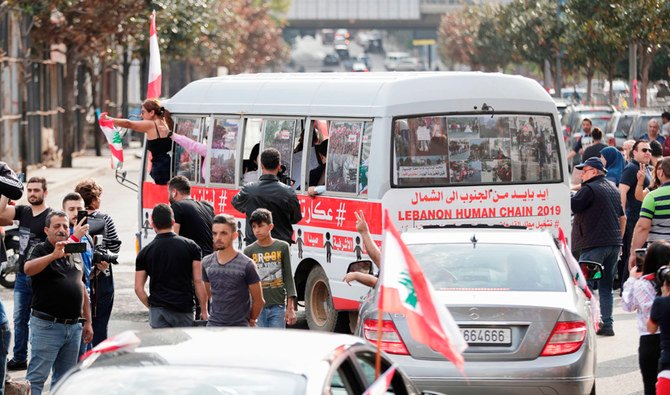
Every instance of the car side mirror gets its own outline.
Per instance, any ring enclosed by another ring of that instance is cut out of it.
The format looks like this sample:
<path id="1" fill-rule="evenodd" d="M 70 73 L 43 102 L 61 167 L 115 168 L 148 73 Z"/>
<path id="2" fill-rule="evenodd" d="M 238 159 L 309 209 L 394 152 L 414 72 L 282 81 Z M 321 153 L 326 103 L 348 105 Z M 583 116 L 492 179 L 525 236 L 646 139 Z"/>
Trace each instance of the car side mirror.
<path id="1" fill-rule="evenodd" d="M 602 272 L 604 268 L 603 265 L 597 262 L 583 260 L 578 263 L 586 280 L 598 280 L 602 278 Z"/>
<path id="2" fill-rule="evenodd" d="M 349 264 L 347 271 L 347 273 L 354 272 L 359 272 L 367 274 L 373 274 L 373 270 L 372 267 L 373 265 L 371 260 L 359 260 L 353 262 Z"/>

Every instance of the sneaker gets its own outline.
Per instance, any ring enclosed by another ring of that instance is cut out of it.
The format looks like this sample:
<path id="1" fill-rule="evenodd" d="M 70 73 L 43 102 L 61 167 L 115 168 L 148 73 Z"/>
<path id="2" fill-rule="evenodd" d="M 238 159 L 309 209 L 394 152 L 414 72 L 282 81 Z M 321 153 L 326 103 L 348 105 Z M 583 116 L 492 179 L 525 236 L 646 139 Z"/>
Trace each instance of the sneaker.
<path id="1" fill-rule="evenodd" d="M 596 333 L 597 335 L 602 336 L 614 336 L 615 334 L 612 327 L 601 327 Z"/>
<path id="2" fill-rule="evenodd" d="M 7 370 L 10 371 L 15 371 L 26 370 L 27 368 L 27 361 L 17 361 L 13 358 L 7 362 Z"/>

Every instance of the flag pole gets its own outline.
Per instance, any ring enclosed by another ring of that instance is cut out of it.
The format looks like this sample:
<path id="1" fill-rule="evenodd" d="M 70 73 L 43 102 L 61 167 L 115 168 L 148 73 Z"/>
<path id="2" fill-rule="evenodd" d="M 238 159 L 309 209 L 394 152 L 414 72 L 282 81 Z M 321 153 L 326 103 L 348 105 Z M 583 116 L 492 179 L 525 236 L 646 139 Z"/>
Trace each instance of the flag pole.
<path id="1" fill-rule="evenodd" d="M 380 376 L 381 364 L 381 346 L 382 324 L 383 312 L 381 308 L 378 309 L 377 326 L 376 348 L 375 363 L 375 380 Z M 380 292 L 381 293 L 381 289 Z"/>

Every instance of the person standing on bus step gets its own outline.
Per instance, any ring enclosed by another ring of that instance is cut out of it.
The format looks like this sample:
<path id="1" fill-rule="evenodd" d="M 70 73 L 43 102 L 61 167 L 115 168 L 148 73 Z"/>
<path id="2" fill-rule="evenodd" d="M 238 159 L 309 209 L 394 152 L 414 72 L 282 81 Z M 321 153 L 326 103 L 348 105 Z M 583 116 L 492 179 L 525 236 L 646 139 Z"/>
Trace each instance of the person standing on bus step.
<path id="1" fill-rule="evenodd" d="M 142 121 L 131 121 L 127 119 L 111 118 L 105 113 L 101 114 L 101 119 L 111 119 L 114 125 L 123 128 L 128 128 L 138 132 L 147 133 L 147 149 L 151 154 L 151 169 L 150 174 L 156 184 L 161 185 L 165 185 L 169 181 L 171 160 L 169 154 L 172 148 L 172 141 L 170 138 L 174 125 L 169 113 L 160 103 L 157 99 L 148 99 L 143 102 L 141 109 Z"/>
<path id="2" fill-rule="evenodd" d="M 262 327 L 285 328 L 286 324 L 293 325 L 296 321 L 295 306 L 296 292 L 291 267 L 290 246 L 286 241 L 272 239 L 271 232 L 273 226 L 272 213 L 266 209 L 259 208 L 252 213 L 249 221 L 257 240 L 245 248 L 244 254 L 253 260 L 256 265 L 261 279 L 265 303 L 257 321 L 257 326 Z"/>
<path id="3" fill-rule="evenodd" d="M 615 185 L 605 178 L 605 169 L 602 161 L 598 158 L 591 158 L 575 167 L 582 170 L 582 186 L 571 199 L 571 208 L 574 215 L 574 221 L 572 229 L 572 247 L 574 251 L 578 252 L 580 261 L 584 260 L 597 262 L 603 265 L 602 279 L 598 282 L 598 290 L 601 308 L 602 325 L 596 334 L 606 336 L 614 336 L 612 311 L 613 307 L 613 299 L 612 290 L 615 271 L 621 248 L 624 225 L 626 220 L 621 203 L 619 192 Z"/>
<path id="4" fill-rule="evenodd" d="M 245 241 L 248 246 L 256 240 L 249 222 L 252 213 L 259 208 L 266 208 L 273 214 L 274 226 L 271 233 L 273 238 L 285 241 L 290 244 L 294 242 L 292 238 L 293 232 L 292 225 L 298 223 L 302 218 L 299 202 L 295 192 L 291 187 L 279 182 L 277 175 L 280 170 L 281 157 L 279 151 L 273 148 L 268 148 L 262 152 L 260 158 L 262 174 L 257 181 L 244 185 L 238 194 L 233 197 L 232 202 L 233 207 L 239 211 L 246 214 L 247 225 L 245 231 Z"/>
<path id="5" fill-rule="evenodd" d="M 213 220 L 212 231 L 213 237 L 214 253 L 203 258 L 202 274 L 207 294 L 211 299 L 211 316 L 206 326 L 249 326 L 254 327 L 264 305 L 263 291 L 259 274 L 255 264 L 251 259 L 236 250 L 234 244 L 238 236 L 236 219 L 229 214 L 219 214 Z"/>
<path id="6" fill-rule="evenodd" d="M 101 261 L 92 267 L 90 284 L 91 292 L 92 321 L 94 332 L 92 347 L 97 345 L 108 337 L 108 324 L 111 316 L 114 300 L 114 277 L 112 267 L 109 262 Z M 116 254 L 120 251 L 121 242 L 118 236 L 114 222 L 110 216 L 99 211 L 101 204 L 103 189 L 95 180 L 90 178 L 80 181 L 75 187 L 75 192 L 81 195 L 88 214 L 89 235 L 95 237 L 102 237 L 101 245 L 104 250 Z"/>
<path id="7" fill-rule="evenodd" d="M 11 371 L 27 369 L 28 351 L 29 325 L 32 296 L 31 278 L 24 273 L 24 266 L 28 253 L 32 247 L 46 240 L 45 225 L 46 216 L 53 210 L 47 206 L 45 199 L 48 194 L 46 178 L 38 177 L 31 177 L 27 183 L 27 198 L 29 205 L 8 206 L 7 196 L 0 197 L 0 223 L 9 220 L 18 220 L 20 233 L 19 264 L 19 271 L 16 276 L 14 292 L 14 340 L 13 357 L 7 364 L 7 369 Z"/>
<path id="8" fill-rule="evenodd" d="M 639 218 L 642 201 L 635 198 L 635 191 L 638 181 L 638 172 L 643 171 L 645 175 L 643 182 L 642 189 L 648 188 L 651 180 L 647 166 L 650 162 L 651 158 L 651 150 L 648 141 L 638 140 L 633 145 L 630 163 L 624 167 L 619 185 L 619 189 L 621 194 L 621 204 L 625 211 L 627 218 L 622 250 L 622 257 L 618 264 L 618 277 L 622 285 L 628 277 L 627 261 L 631 251 L 635 252 L 631 247 L 634 229 Z"/>
<path id="9" fill-rule="evenodd" d="M 200 316 L 202 320 L 208 320 L 207 297 L 202 275 L 201 254 L 200 249 L 195 242 L 173 233 L 174 218 L 172 210 L 167 204 L 160 203 L 154 207 L 151 215 L 153 227 L 156 233 L 155 239 L 141 250 L 136 259 L 135 292 L 139 299 L 149 309 L 150 323 L 151 328 L 182 327 L 191 327 L 194 323 L 194 308 L 193 287 L 202 308 Z M 150 278 L 150 295 L 146 294 L 145 285 L 148 278 Z"/>
<path id="10" fill-rule="evenodd" d="M 173 227 L 175 233 L 193 241 L 201 248 L 202 257 L 213 253 L 211 228 L 214 215 L 214 208 L 209 202 L 193 200 L 191 196 L 191 186 L 189 181 L 185 176 L 177 175 L 170 180 L 168 184 L 169 201 L 174 214 L 175 223 Z M 200 306 L 196 297 L 195 304 L 196 302 L 195 316 L 199 318 L 200 312 Z"/>

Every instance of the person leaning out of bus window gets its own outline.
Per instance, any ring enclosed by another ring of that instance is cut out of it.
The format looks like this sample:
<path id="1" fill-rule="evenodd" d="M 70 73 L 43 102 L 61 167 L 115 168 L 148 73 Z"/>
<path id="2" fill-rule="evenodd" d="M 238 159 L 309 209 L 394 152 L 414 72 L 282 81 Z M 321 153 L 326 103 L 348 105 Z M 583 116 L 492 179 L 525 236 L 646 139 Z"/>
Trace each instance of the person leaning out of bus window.
<path id="1" fill-rule="evenodd" d="M 201 175 L 205 182 L 209 182 L 206 175 L 205 166 L 205 159 L 207 155 L 207 146 L 206 142 L 202 143 L 196 141 L 192 139 L 187 136 L 178 134 L 173 132 L 170 136 L 171 139 L 189 153 L 192 154 L 198 154 L 201 158 Z"/>
<path id="2" fill-rule="evenodd" d="M 258 180 L 258 159 L 260 143 L 256 143 L 252 148 L 248 159 L 243 160 L 243 184 L 247 184 Z"/>
<path id="3" fill-rule="evenodd" d="M 311 170 L 309 176 L 309 182 L 308 195 L 312 197 L 323 193 L 326 189 L 325 184 L 327 155 L 328 147 L 328 138 L 317 145 L 316 149 L 319 161 L 319 166 Z"/>
<path id="4" fill-rule="evenodd" d="M 168 111 L 162 107 L 157 99 L 148 99 L 143 102 L 141 109 L 141 114 L 142 120 L 138 121 L 131 121 L 127 119 L 115 118 L 111 118 L 105 113 L 101 114 L 101 119 L 110 119 L 115 126 L 131 129 L 138 132 L 147 134 L 147 149 L 151 154 L 151 169 L 150 174 L 156 184 L 161 185 L 166 185 L 170 178 L 170 158 L 169 153 L 172 148 L 172 141 L 170 137 L 173 125 L 173 122 Z"/>
<path id="5" fill-rule="evenodd" d="M 358 212 L 354 212 L 356 219 L 356 228 L 359 233 L 360 234 L 365 248 L 371 261 L 380 269 L 381 261 L 381 252 L 379 248 L 372 238 L 363 211 L 359 210 Z M 374 275 L 360 272 L 349 272 L 344 276 L 343 281 L 350 285 L 353 280 L 372 288 L 376 285 L 378 277 Z"/>

